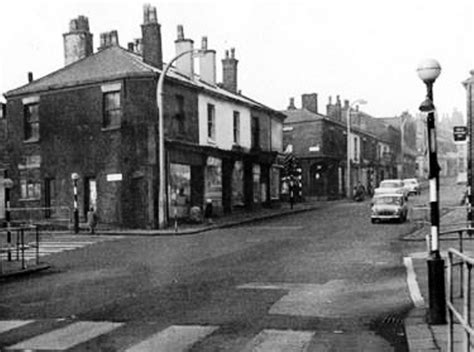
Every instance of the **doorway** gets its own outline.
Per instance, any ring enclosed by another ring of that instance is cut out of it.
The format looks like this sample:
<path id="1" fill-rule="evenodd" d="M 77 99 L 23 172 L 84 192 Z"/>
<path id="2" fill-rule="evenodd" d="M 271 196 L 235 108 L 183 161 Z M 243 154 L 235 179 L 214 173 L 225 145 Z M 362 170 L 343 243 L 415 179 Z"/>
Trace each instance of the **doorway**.
<path id="1" fill-rule="evenodd" d="M 84 216 L 87 220 L 87 214 L 88 210 L 92 207 L 96 212 L 97 210 L 97 184 L 95 178 L 91 177 L 89 177 L 85 179 L 85 183 L 84 185 L 85 189 L 84 196 Z"/>

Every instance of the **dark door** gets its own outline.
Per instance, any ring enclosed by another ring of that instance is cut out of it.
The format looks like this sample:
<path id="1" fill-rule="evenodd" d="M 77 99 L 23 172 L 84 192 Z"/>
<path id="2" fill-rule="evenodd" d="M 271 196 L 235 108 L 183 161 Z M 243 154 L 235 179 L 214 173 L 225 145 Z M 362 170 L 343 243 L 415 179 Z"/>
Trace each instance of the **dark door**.
<path id="1" fill-rule="evenodd" d="M 54 179 L 52 178 L 46 178 L 44 182 L 44 200 L 45 214 L 45 218 L 51 218 L 52 212 L 52 199 L 54 199 Z"/>

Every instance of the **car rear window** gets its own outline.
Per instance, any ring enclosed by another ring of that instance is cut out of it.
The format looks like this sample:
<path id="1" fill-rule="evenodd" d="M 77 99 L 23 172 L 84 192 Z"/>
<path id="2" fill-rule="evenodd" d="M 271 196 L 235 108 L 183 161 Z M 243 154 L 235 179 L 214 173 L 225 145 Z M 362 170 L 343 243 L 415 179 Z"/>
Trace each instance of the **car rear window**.
<path id="1" fill-rule="evenodd" d="M 380 185 L 380 187 L 387 188 L 396 188 L 401 187 L 404 185 L 400 182 L 392 181 L 382 181 Z"/>
<path id="2" fill-rule="evenodd" d="M 397 197 L 388 196 L 384 197 L 378 197 L 374 199 L 374 204 L 379 205 L 387 204 L 392 205 L 399 205 L 401 204 L 401 200 L 400 197 Z"/>

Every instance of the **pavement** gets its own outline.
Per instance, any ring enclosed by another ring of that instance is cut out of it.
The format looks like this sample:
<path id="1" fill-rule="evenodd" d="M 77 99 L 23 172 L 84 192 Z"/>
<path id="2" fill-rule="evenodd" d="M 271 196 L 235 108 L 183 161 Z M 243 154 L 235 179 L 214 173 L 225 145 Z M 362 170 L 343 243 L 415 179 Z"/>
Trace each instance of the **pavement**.
<path id="1" fill-rule="evenodd" d="M 421 295 L 418 299 L 414 299 L 413 292 L 411 292 L 416 307 L 410 311 L 404 322 L 409 351 L 425 352 L 432 351 L 447 351 L 448 329 L 448 324 L 430 324 L 429 319 L 429 296 L 427 258 L 428 248 L 426 245 L 426 252 L 421 252 L 411 253 L 410 258 L 416 277 L 416 283 Z M 459 237 L 458 233 L 448 234 L 442 233 L 465 227 L 467 215 L 465 208 L 456 208 L 442 215 L 440 222 L 440 246 L 441 254 L 445 259 L 445 265 L 447 265 L 446 252 L 449 248 L 459 249 L 458 241 Z M 426 243 L 426 236 L 430 230 L 429 224 L 426 225 L 403 237 L 403 241 L 414 241 Z M 463 335 L 461 326 L 455 319 L 453 341 L 453 351 L 459 351 L 464 350 L 462 343 L 462 339 Z M 466 235 L 463 238 L 463 252 L 472 257 L 474 254 L 474 235 L 472 238 Z M 456 303 L 457 308 L 462 310 L 460 303 L 462 302 L 457 294 L 459 281 L 454 278 L 455 295 Z"/>
<path id="2" fill-rule="evenodd" d="M 212 221 L 199 224 L 176 224 L 172 222 L 168 228 L 161 230 L 123 229 L 99 229 L 98 235 L 158 236 L 191 235 L 215 229 L 235 226 L 243 224 L 317 209 L 330 203 L 345 202 L 345 200 L 321 201 L 308 199 L 304 202 L 297 203 L 292 207 L 285 203 L 279 204 L 269 208 L 262 208 L 257 211 L 243 211 L 224 216 L 213 218 Z M 415 277 L 415 281 L 418 288 L 420 297 L 414 300 L 415 307 L 409 313 L 404 322 L 409 351 L 427 352 L 432 351 L 446 351 L 447 346 L 448 328 L 447 324 L 439 325 L 431 325 L 428 320 L 428 288 L 426 256 L 427 250 L 424 254 L 420 252 L 410 257 Z M 26 275 L 50 268 L 46 262 L 30 263 L 24 269 L 20 265 L 4 261 L 0 273 L 0 280 L 21 275 Z M 441 220 L 441 232 L 451 229 L 455 226 L 460 227 L 466 220 L 466 208 L 452 210 L 442 215 Z M 429 223 L 415 225 L 415 230 L 402 237 L 402 241 L 426 242 L 426 235 L 429 231 Z M 449 247 L 456 247 L 457 234 L 441 236 L 440 240 L 442 253 Z M 454 351 L 462 350 L 462 335 L 459 324 L 455 324 Z M 474 241 L 467 239 L 464 243 L 464 251 L 474 253 Z M 85 227 L 81 227 L 80 233 L 86 233 Z M 49 231 L 41 236 L 54 235 Z M 71 231 L 63 231 L 62 234 L 71 234 Z"/>

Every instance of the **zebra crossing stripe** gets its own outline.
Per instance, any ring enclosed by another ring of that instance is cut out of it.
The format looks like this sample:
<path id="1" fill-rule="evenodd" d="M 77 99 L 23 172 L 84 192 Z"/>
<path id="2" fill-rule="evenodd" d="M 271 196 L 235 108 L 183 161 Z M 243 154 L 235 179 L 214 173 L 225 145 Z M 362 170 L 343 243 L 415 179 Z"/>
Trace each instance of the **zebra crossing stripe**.
<path id="1" fill-rule="evenodd" d="M 49 332 L 32 338 L 8 347 L 7 350 L 11 349 L 28 350 L 66 350 L 96 337 L 107 333 L 123 325 L 122 323 L 104 322 L 85 322 L 78 322 L 59 329 L 54 330 Z"/>
<path id="2" fill-rule="evenodd" d="M 310 342 L 314 335 L 314 332 L 306 331 L 280 330 L 267 329 L 259 333 L 255 338 L 251 340 L 241 352 L 256 352 L 254 351 L 263 352 L 302 352 L 306 351 Z"/>
<path id="3" fill-rule="evenodd" d="M 215 331 L 219 327 L 213 326 L 172 326 L 133 346 L 126 350 L 126 352 L 145 352 L 164 351 L 183 352 L 189 349 L 194 344 L 208 335 Z"/>
<path id="4" fill-rule="evenodd" d="M 20 327 L 28 324 L 34 321 L 32 320 L 11 320 L 9 321 L 0 321 L 0 333 L 1 333 Z"/>

